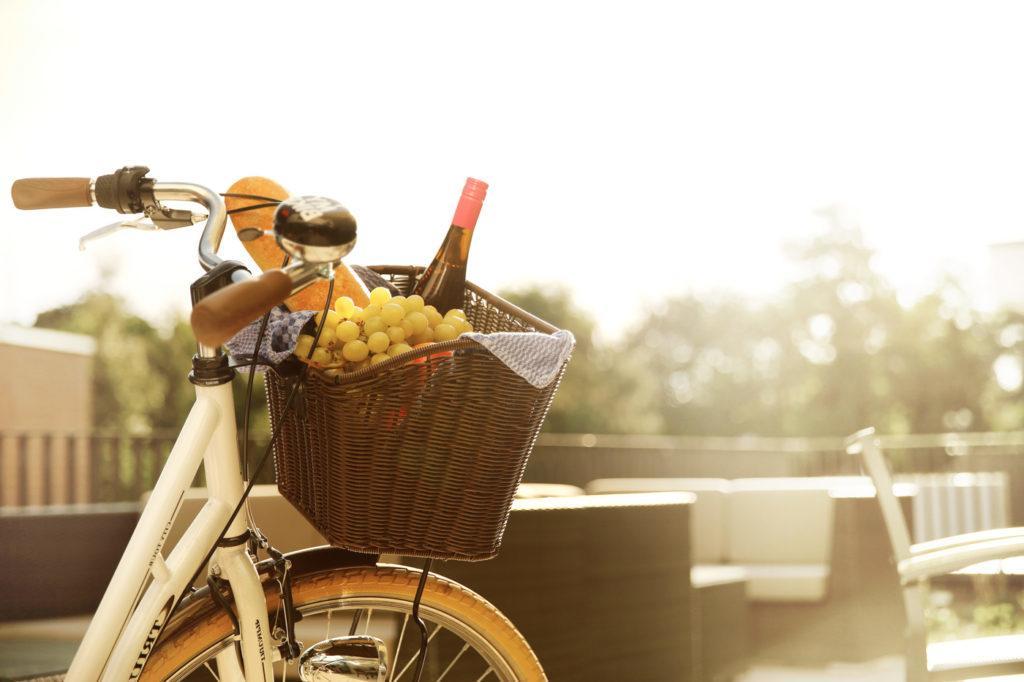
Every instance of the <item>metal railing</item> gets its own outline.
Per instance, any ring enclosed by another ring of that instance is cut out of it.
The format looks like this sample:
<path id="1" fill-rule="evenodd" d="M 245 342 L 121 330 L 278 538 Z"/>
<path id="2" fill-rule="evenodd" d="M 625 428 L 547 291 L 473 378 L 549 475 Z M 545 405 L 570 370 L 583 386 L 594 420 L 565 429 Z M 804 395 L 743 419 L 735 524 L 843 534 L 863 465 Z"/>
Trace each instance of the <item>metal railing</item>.
<path id="1" fill-rule="evenodd" d="M 593 478 L 670 476 L 735 478 L 773 476 L 826 476 L 860 474 L 859 458 L 846 455 L 843 437 L 803 438 L 653 436 L 639 435 L 545 434 L 540 437 L 526 474 L 526 480 L 582 485 Z M 0 506 L 36 506 L 136 500 L 153 486 L 177 435 L 173 432 L 156 432 L 143 435 L 127 435 L 97 430 L 83 433 L 0 431 Z M 882 443 L 897 472 L 1007 471 L 1017 520 L 1024 521 L 1024 456 L 1024 432 L 979 432 L 882 436 Z M 270 436 L 260 433 L 250 436 L 250 453 L 262 452 Z M 273 482 L 273 467 L 267 465 L 259 482 Z M 203 485 L 201 473 L 194 484 Z"/>
<path id="2" fill-rule="evenodd" d="M 771 437 L 749 436 L 728 437 L 575 434 L 545 434 L 539 440 L 538 447 L 566 451 L 591 451 L 593 459 L 612 454 L 611 460 L 657 454 L 685 457 L 691 461 L 682 468 L 699 468 L 693 475 L 727 478 L 783 475 L 788 476 L 841 475 L 859 473 L 859 458 L 846 455 L 845 437 Z M 882 435 L 879 440 L 896 470 L 911 472 L 932 472 L 957 471 L 982 457 L 1001 457 L 1007 455 L 1024 455 L 1024 431 L 991 432 Z M 700 467 L 701 459 L 711 462 L 708 466 Z"/>
<path id="3" fill-rule="evenodd" d="M 152 488 L 171 450 L 177 434 L 172 432 L 130 435 L 101 431 L 81 433 L 26 431 L 18 432 L 0 431 L 0 507 L 46 506 L 138 500 L 143 493 Z M 250 452 L 265 447 L 268 437 L 262 434 L 250 440 Z M 273 481 L 273 469 L 262 472 L 261 481 Z M 205 484 L 201 470 L 192 485 Z"/>

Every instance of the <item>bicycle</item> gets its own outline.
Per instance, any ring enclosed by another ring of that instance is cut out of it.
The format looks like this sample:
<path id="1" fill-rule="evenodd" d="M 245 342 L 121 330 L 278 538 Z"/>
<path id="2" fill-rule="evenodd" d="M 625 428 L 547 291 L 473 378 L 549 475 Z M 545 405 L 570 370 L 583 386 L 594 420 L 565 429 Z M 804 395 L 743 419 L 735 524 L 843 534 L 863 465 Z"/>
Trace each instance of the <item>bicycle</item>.
<path id="1" fill-rule="evenodd" d="M 524 681 L 547 680 L 536 657 L 519 631 L 487 601 L 467 588 L 423 569 L 380 563 L 379 557 L 323 546 L 281 556 L 269 546 L 240 512 L 256 476 L 246 482 L 241 472 L 231 383 L 235 373 L 219 345 L 234 333 L 309 284 L 332 275 L 334 265 L 353 248 L 356 221 L 338 203 L 325 199 L 300 199 L 289 206 L 294 215 L 286 235 L 275 235 L 292 262 L 254 279 L 244 267 L 216 255 L 228 220 L 222 196 L 198 184 L 153 181 L 141 166 L 94 178 L 49 178 L 17 180 L 12 187 L 13 203 L 22 210 L 97 206 L 147 218 L 121 221 L 86 236 L 82 243 L 120 229 L 173 229 L 204 223 L 197 256 L 206 273 L 192 285 L 197 350 L 188 379 L 195 385 L 196 399 L 65 678 L 71 682 L 101 680 L 178 680 L 205 673 L 218 680 L 256 682 L 274 679 L 276 663 L 286 678 L 297 665 L 302 680 L 416 680 L 426 671 L 440 679 Z M 177 546 L 164 558 L 163 544 L 185 492 L 201 465 L 205 470 L 208 500 Z M 297 629 L 324 639 L 300 653 Z M 165 206 L 170 201 L 199 204 L 207 214 Z M 193 588 L 196 576 L 208 561 L 209 576 L 206 587 Z M 270 558 L 258 562 L 255 548 L 261 541 Z M 344 634 L 332 638 L 335 627 Z"/>

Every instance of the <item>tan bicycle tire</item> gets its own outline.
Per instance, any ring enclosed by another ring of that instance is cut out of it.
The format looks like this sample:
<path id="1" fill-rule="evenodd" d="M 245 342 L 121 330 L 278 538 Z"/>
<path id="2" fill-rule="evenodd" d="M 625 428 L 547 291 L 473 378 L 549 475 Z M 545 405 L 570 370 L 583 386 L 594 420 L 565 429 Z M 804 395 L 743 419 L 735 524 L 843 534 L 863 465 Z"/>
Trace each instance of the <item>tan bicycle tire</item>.
<path id="1" fill-rule="evenodd" d="M 431 574 L 426 583 L 421 603 L 458 619 L 478 634 L 496 650 L 514 672 L 517 682 L 543 682 L 547 680 L 538 660 L 526 641 L 512 623 L 491 604 L 468 588 L 436 574 Z M 306 605 L 339 598 L 380 597 L 412 602 L 420 577 L 420 571 L 404 567 L 384 565 L 338 569 L 294 578 L 292 589 L 295 606 L 300 610 Z M 147 681 L 166 680 L 192 665 L 197 658 L 205 655 L 232 632 L 231 622 L 224 611 L 213 611 L 202 621 L 169 633 L 161 638 L 146 665 L 141 679 Z M 276 608 L 278 599 L 276 595 L 267 598 L 270 609 Z"/>

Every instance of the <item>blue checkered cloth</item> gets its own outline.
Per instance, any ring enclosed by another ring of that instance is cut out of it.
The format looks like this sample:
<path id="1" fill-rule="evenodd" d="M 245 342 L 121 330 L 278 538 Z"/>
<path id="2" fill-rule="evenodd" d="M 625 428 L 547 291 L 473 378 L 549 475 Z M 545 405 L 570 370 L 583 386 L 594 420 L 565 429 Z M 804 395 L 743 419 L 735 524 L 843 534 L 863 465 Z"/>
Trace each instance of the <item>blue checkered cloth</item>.
<path id="1" fill-rule="evenodd" d="M 265 370 L 265 365 L 278 366 L 290 356 L 297 343 L 297 338 L 308 321 L 315 316 L 316 311 L 307 310 L 290 312 L 282 305 L 271 311 L 266 331 L 259 349 L 259 364 L 256 371 Z M 229 354 L 239 363 L 251 363 L 262 319 L 261 317 L 240 331 L 226 344 Z M 378 273 L 363 266 L 353 264 L 352 269 L 369 289 L 382 286 L 390 290 L 393 295 L 398 295 L 400 291 Z M 238 369 L 248 370 L 247 366 L 243 366 Z"/>
<path id="2" fill-rule="evenodd" d="M 463 335 L 486 348 L 507 366 L 535 387 L 544 388 L 555 379 L 562 365 L 569 358 L 576 342 L 571 332 L 561 330 L 552 334 L 530 332 L 468 333 Z M 262 371 L 266 365 L 278 366 L 292 354 L 301 330 L 315 314 L 314 310 L 290 313 L 281 308 L 275 308 L 271 313 L 264 338 L 260 346 L 258 371 Z M 241 331 L 227 343 L 228 351 L 235 360 L 241 363 L 250 363 L 256 342 L 260 323 L 259 319 Z M 247 364 L 238 368 L 248 371 Z"/>
<path id="3" fill-rule="evenodd" d="M 572 334 L 565 329 L 551 334 L 528 332 L 469 333 L 462 335 L 483 346 L 516 373 L 537 388 L 545 388 L 556 378 L 561 367 L 571 354 L 576 342 Z M 258 371 L 264 370 L 266 365 L 277 366 L 286 360 L 295 348 L 299 334 L 317 312 L 310 310 L 291 312 L 281 306 L 271 311 L 266 331 L 260 346 Z M 251 362 L 262 318 L 251 323 L 232 338 L 226 345 L 231 356 L 239 363 L 246 363 L 238 368 L 247 370 L 247 362 Z M 355 265 L 356 271 L 369 288 L 386 285 L 396 295 L 397 290 L 375 273 Z"/>
<path id="4" fill-rule="evenodd" d="M 260 344 L 258 361 L 265 366 L 257 365 L 257 371 L 262 371 L 266 365 L 277 366 L 286 360 L 295 348 L 299 334 L 308 321 L 314 317 L 316 311 L 309 310 L 290 312 L 282 306 L 271 310 L 269 319 L 263 339 Z M 241 330 L 226 344 L 229 354 L 239 363 L 247 363 L 238 368 L 247 371 L 255 349 L 262 317 Z"/>

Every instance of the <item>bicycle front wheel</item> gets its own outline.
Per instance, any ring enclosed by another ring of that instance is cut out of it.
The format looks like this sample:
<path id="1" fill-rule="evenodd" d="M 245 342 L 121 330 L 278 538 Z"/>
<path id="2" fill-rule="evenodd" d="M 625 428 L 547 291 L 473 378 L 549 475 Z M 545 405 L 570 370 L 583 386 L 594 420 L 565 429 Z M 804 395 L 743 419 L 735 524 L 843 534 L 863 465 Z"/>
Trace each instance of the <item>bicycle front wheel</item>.
<path id="1" fill-rule="evenodd" d="M 337 569 L 293 578 L 293 601 L 302 618 L 296 627 L 297 637 L 307 646 L 328 637 L 351 634 L 371 634 L 385 641 L 389 653 L 389 682 L 412 681 L 421 640 L 420 631 L 411 618 L 412 605 L 421 571 L 404 567 L 383 565 Z M 540 682 L 547 679 L 537 659 L 522 635 L 494 606 L 464 586 L 431 573 L 426 583 L 420 604 L 420 616 L 426 624 L 430 642 L 423 680 L 453 682 L 467 681 Z M 215 656 L 233 643 L 231 619 L 221 610 L 212 610 L 205 619 L 161 638 L 145 667 L 143 680 L 218 680 Z M 276 669 L 281 678 L 297 680 L 295 665 L 279 663 Z M 268 610 L 273 615 L 279 603 L 276 595 L 268 596 Z"/>

